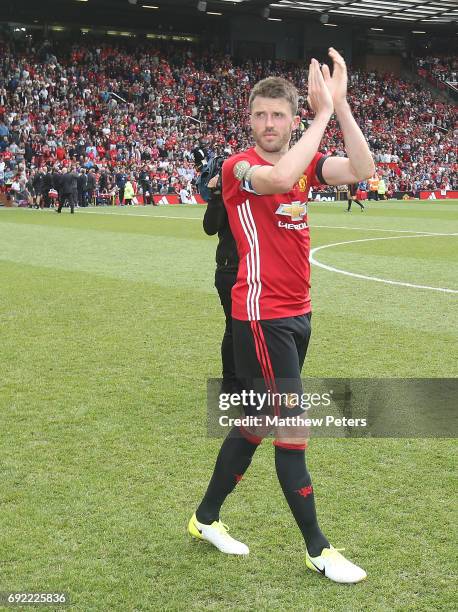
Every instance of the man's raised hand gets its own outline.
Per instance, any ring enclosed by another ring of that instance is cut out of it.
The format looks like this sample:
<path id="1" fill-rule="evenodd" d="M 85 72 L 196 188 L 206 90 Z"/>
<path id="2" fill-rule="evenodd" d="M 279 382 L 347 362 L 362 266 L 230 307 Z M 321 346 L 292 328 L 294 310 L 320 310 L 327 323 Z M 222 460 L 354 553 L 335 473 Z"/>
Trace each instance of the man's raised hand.
<path id="1" fill-rule="evenodd" d="M 329 67 L 325 64 L 322 67 L 322 74 L 326 85 L 332 96 L 334 107 L 346 100 L 347 92 L 347 83 L 348 81 L 346 64 L 343 58 L 338 51 L 331 47 L 328 53 L 333 62 L 333 73 L 331 78 Z"/>
<path id="2" fill-rule="evenodd" d="M 310 107 L 315 113 L 316 115 L 323 113 L 331 115 L 334 109 L 332 95 L 328 86 L 326 85 L 324 77 L 320 69 L 320 65 L 316 59 L 312 59 L 309 67 L 308 86 L 308 95 L 307 100 Z"/>

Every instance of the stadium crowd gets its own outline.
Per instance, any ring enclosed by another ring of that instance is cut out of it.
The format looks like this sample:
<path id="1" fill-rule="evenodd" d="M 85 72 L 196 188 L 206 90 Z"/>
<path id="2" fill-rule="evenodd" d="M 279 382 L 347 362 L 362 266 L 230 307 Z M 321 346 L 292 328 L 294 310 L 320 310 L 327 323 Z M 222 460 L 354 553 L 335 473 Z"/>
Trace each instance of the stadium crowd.
<path id="1" fill-rule="evenodd" d="M 182 202 L 194 190 L 198 174 L 195 163 L 197 149 L 203 150 L 207 158 L 230 153 L 250 146 L 249 123 L 245 111 L 250 89 L 256 81 L 270 75 L 280 75 L 292 80 L 301 92 L 301 129 L 305 129 L 312 116 L 305 103 L 307 71 L 301 66 L 280 61 L 232 60 L 229 56 L 181 45 L 100 41 L 89 44 L 49 43 L 16 45 L 5 40 L 0 42 L 0 187 L 9 190 L 17 200 L 46 207 L 62 195 L 62 175 L 68 171 L 74 177 L 72 185 L 81 207 L 91 202 L 130 201 L 142 193 L 147 204 L 152 202 L 152 194 L 180 194 Z M 397 191 L 458 188 L 455 107 L 436 100 L 419 85 L 385 75 L 350 70 L 350 105 L 372 148 L 380 176 L 386 180 L 388 196 Z M 322 151 L 331 155 L 343 155 L 338 125 L 331 121 L 322 144 Z"/>
<path id="2" fill-rule="evenodd" d="M 458 82 L 458 58 L 455 56 L 444 56 L 442 57 L 428 56 L 421 58 L 417 58 L 416 63 L 419 70 L 425 71 L 440 81 L 447 81 L 453 83 Z"/>

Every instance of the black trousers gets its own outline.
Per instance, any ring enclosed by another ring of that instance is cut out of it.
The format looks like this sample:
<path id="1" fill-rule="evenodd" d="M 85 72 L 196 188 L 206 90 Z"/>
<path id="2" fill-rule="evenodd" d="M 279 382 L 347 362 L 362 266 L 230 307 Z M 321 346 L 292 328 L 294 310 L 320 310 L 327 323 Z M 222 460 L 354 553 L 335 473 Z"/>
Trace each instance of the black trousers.
<path id="1" fill-rule="evenodd" d="M 51 203 L 51 199 L 49 195 L 49 190 L 46 190 L 43 195 L 43 199 L 45 208 L 50 208 Z"/>
<path id="2" fill-rule="evenodd" d="M 233 343 L 232 326 L 232 318 L 231 313 L 232 307 L 231 290 L 236 281 L 237 274 L 237 270 L 230 268 L 217 268 L 215 275 L 215 286 L 218 292 L 225 316 L 225 328 L 221 345 L 222 370 L 223 384 L 229 386 L 234 385 L 236 381 Z"/>
<path id="3" fill-rule="evenodd" d="M 59 198 L 59 205 L 57 211 L 59 213 L 61 213 L 61 210 L 65 203 L 68 203 L 70 207 L 71 211 L 71 213 L 74 213 L 74 209 L 76 204 L 77 204 L 77 193 L 73 192 L 71 193 L 63 194 L 61 198 Z"/>
<path id="4" fill-rule="evenodd" d="M 142 181 L 141 183 L 141 187 L 143 192 L 143 196 L 144 204 L 151 204 L 152 200 L 152 188 L 150 183 L 146 181 Z M 148 192 L 149 196 L 146 196 L 146 192 Z"/>
<path id="5" fill-rule="evenodd" d="M 348 206 L 347 210 L 350 211 L 351 209 L 352 203 L 356 203 L 361 207 L 359 208 L 364 209 L 364 207 L 362 203 L 355 197 L 353 200 L 353 198 L 349 198 L 348 201 Z"/>
<path id="6" fill-rule="evenodd" d="M 85 206 L 88 206 L 93 204 L 94 190 L 92 189 L 88 189 L 90 190 L 86 190 L 85 195 Z"/>

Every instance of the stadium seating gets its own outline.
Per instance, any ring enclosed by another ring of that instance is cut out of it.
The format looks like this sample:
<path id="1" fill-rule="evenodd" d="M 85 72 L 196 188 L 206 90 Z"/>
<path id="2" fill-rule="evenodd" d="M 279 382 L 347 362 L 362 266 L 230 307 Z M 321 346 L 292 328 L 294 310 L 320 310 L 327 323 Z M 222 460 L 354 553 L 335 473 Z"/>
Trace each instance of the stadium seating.
<path id="1" fill-rule="evenodd" d="M 305 103 L 307 76 L 305 67 L 278 61 L 233 61 L 231 57 L 178 44 L 163 46 L 147 43 L 132 45 L 127 40 L 117 44 L 99 41 L 87 46 L 44 42 L 34 45 L 31 40 L 23 47 L 5 39 L 0 45 L 0 183 L 9 186 L 15 178 L 33 183 L 34 173 L 45 166 L 52 168 L 75 164 L 95 171 L 100 192 L 112 195 L 121 192 L 128 175 L 137 181 L 139 193 L 176 195 L 184 188 L 192 189 L 196 179 L 193 150 L 202 147 L 208 156 L 236 151 L 249 145 L 250 137 L 246 109 L 250 89 L 257 80 L 270 75 L 281 75 L 294 81 L 301 94 L 302 128 L 306 127 L 312 116 Z M 378 166 L 388 185 L 388 195 L 398 191 L 417 192 L 421 189 L 458 188 L 454 131 L 456 118 L 453 107 L 437 100 L 417 84 L 397 79 L 392 75 L 354 71 L 350 70 L 350 102 L 356 117 L 368 139 Z M 322 144 L 322 150 L 333 155 L 343 155 L 342 138 L 337 122 L 331 121 Z M 448 58 L 450 67 L 456 69 L 456 59 Z M 434 70 L 441 70 L 441 65 L 434 63 Z"/>
<path id="2" fill-rule="evenodd" d="M 450 82 L 454 84 L 458 83 L 458 58 L 455 56 L 445 56 L 441 57 L 427 56 L 428 57 L 417 58 L 416 62 L 418 70 L 424 74 L 429 74 L 437 80 L 442 81 Z"/>

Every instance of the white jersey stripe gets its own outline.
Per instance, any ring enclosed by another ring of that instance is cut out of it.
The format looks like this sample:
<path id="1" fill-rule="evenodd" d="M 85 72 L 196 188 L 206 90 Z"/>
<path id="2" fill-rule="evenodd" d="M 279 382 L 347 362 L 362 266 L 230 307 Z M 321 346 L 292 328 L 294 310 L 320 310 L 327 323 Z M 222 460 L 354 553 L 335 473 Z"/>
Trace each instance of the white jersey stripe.
<path id="1" fill-rule="evenodd" d="M 251 261 L 252 255 L 251 256 L 253 244 L 252 240 L 245 223 L 242 212 L 242 205 L 238 205 L 237 208 L 239 219 L 248 242 L 250 246 L 250 255 L 246 257 L 247 269 L 247 282 L 248 286 L 247 299 L 247 308 L 248 320 L 252 320 L 250 304 L 251 299 L 250 301 L 252 290 Z"/>
<path id="2" fill-rule="evenodd" d="M 247 202 L 242 204 L 242 215 L 247 229 L 250 236 L 250 250 L 251 268 L 250 305 L 248 313 L 249 315 L 249 320 L 256 320 L 255 300 L 255 296 L 257 292 L 256 255 L 256 244 L 253 229 L 247 213 Z"/>
<path id="3" fill-rule="evenodd" d="M 256 273 L 257 289 L 255 297 L 256 315 L 256 319 L 260 321 L 260 297 L 262 288 L 261 277 L 260 254 L 258 235 L 256 225 L 252 213 L 250 205 L 249 200 L 247 200 L 247 210 L 249 217 L 251 221 L 253 231 L 255 244 L 256 266 Z"/>
<path id="4" fill-rule="evenodd" d="M 260 273 L 260 256 L 258 236 L 256 227 L 250 206 L 249 200 L 247 200 L 237 207 L 240 221 L 244 232 L 250 247 L 250 251 L 246 258 L 247 264 L 247 282 L 248 286 L 247 301 L 247 308 L 248 320 L 260 320 L 260 296 L 262 287 Z"/>

